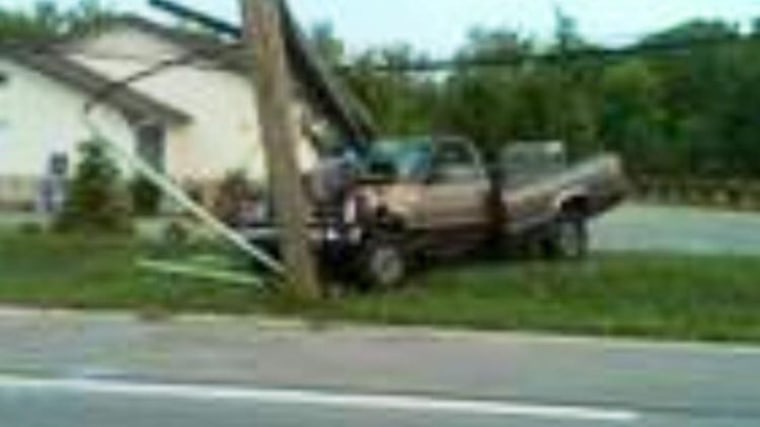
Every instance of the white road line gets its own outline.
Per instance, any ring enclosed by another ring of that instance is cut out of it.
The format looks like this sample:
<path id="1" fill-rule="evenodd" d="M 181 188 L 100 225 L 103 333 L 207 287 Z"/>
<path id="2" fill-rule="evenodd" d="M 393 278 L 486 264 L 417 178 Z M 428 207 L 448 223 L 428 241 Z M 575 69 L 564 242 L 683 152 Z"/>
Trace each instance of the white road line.
<path id="1" fill-rule="evenodd" d="M 431 397 L 420 397 L 396 395 L 377 395 L 345 394 L 315 391 L 270 389 L 190 385 L 150 384 L 72 379 L 40 379 L 6 376 L 0 376 L 0 390 L 27 392 L 55 392 L 62 393 L 111 395 L 125 397 L 179 399 L 207 401 L 247 401 L 261 403 L 375 410 L 390 410 L 494 416 L 506 416 L 600 422 L 629 423 L 639 420 L 640 415 L 633 411 L 573 406 L 556 406 L 490 401 L 436 399 Z"/>

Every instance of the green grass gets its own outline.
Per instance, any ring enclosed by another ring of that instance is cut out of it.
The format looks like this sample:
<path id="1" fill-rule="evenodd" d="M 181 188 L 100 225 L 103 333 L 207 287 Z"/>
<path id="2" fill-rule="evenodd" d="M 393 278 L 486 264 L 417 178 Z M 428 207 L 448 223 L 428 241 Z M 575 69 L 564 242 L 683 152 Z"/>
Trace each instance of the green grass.
<path id="1" fill-rule="evenodd" d="M 0 236 L 0 303 L 47 307 L 128 309 L 149 313 L 168 311 L 298 314 L 313 318 L 388 324 L 440 325 L 480 329 L 539 331 L 674 339 L 760 342 L 760 259 L 751 257 L 687 256 L 648 254 L 597 254 L 584 263 L 496 263 L 451 267 L 420 276 L 406 289 L 387 295 L 352 295 L 309 307 L 299 306 L 259 292 L 249 287 L 202 282 L 147 274 L 136 269 L 135 260 L 146 250 L 134 243 L 110 238 L 31 236 Z"/>
<path id="2" fill-rule="evenodd" d="M 430 324 L 482 329 L 544 331 L 598 335 L 641 336 L 666 339 L 760 341 L 760 259 L 752 258 L 628 254 L 608 255 L 598 254 L 584 263 L 555 263 L 531 262 L 508 265 L 482 265 L 441 270 L 420 278 L 416 286 L 401 292 L 373 298 L 355 297 L 334 303 L 325 314 L 335 317 L 392 324 Z"/>
<path id="3" fill-rule="evenodd" d="M 194 281 L 183 278 L 148 274 L 138 269 L 136 261 L 147 253 L 169 259 L 180 257 L 182 253 L 143 247 L 134 242 L 124 239 L 87 236 L 0 235 L 0 303 L 48 307 L 109 309 L 210 311 L 243 312 L 250 310 L 251 302 L 260 300 L 257 290 L 250 287 L 220 285 L 216 283 Z"/>

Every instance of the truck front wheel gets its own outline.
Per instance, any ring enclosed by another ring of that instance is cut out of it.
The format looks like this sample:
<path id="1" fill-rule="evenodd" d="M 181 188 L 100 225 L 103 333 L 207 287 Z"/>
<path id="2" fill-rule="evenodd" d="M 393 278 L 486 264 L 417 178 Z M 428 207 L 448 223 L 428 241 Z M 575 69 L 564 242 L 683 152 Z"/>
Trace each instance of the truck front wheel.
<path id="1" fill-rule="evenodd" d="M 562 216 L 552 225 L 548 236 L 543 243 L 543 251 L 545 255 L 551 258 L 570 259 L 583 259 L 588 253 L 589 240 L 587 224 L 585 218 L 579 215 L 572 215 L 568 214 Z"/>
<path id="2" fill-rule="evenodd" d="M 370 238 L 362 247 L 357 266 L 358 277 L 364 289 L 371 289 L 390 290 L 396 288 L 402 284 L 408 274 L 408 262 L 400 240 L 391 236 L 379 236 Z"/>

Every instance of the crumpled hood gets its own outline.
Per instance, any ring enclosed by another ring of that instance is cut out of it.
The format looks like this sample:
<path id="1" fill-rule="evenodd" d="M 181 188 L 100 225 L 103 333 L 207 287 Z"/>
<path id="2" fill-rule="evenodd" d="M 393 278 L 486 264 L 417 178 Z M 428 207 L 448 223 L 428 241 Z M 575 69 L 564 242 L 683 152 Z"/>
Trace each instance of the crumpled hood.
<path id="1" fill-rule="evenodd" d="M 384 208 L 392 212 L 402 213 L 407 211 L 412 204 L 416 203 L 419 197 L 419 185 L 415 184 L 403 183 L 369 184 L 359 184 L 354 191 L 355 196 L 362 198 L 367 207 L 373 209 Z"/>

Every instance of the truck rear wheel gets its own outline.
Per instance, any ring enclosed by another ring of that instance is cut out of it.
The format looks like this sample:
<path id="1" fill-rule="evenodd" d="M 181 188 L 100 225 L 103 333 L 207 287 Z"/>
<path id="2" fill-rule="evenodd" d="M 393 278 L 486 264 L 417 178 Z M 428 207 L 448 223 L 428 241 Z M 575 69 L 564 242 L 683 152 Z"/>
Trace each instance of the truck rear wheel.
<path id="1" fill-rule="evenodd" d="M 379 236 L 368 239 L 362 248 L 357 267 L 358 275 L 362 286 L 366 289 L 392 290 L 401 285 L 408 275 L 408 262 L 400 240 L 391 236 Z"/>
<path id="2" fill-rule="evenodd" d="M 588 253 L 589 240 L 586 219 L 579 215 L 566 214 L 562 216 L 552 225 L 548 236 L 543 243 L 543 251 L 545 255 L 551 258 L 568 259 L 583 259 Z"/>

